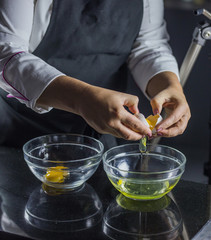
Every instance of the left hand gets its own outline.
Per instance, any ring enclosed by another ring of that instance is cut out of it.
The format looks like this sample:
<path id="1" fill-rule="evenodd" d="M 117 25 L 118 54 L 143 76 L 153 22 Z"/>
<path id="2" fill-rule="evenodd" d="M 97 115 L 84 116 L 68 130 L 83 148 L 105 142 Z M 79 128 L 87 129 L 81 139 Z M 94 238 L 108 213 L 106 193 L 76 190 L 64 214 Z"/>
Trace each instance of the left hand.
<path id="1" fill-rule="evenodd" d="M 152 79 L 148 88 L 148 94 L 155 95 L 151 98 L 151 102 L 152 109 L 154 114 L 160 114 L 163 108 L 165 109 L 166 115 L 165 119 L 160 123 L 156 126 L 157 134 L 164 137 L 173 137 L 182 134 L 185 130 L 187 126 L 189 120 L 191 116 L 190 109 L 186 100 L 182 87 L 179 82 L 175 74 L 168 72 L 163 73 L 159 74 Z M 155 83 L 157 87 L 155 89 Z"/>

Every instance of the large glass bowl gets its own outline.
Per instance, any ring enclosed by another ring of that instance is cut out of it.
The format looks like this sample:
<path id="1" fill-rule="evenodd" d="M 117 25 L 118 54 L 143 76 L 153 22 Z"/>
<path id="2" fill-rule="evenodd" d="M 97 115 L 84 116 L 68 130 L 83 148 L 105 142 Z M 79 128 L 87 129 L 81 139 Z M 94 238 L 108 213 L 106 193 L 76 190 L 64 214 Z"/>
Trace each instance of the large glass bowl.
<path id="1" fill-rule="evenodd" d="M 24 144 L 23 149 L 24 154 L 24 158 L 30 169 L 35 176 L 44 183 L 55 188 L 66 189 L 74 189 L 80 186 L 92 176 L 96 170 L 101 160 L 104 147 L 101 142 L 91 137 L 81 135 L 67 134 L 52 134 L 35 138 L 31 140 Z"/>
<path id="2" fill-rule="evenodd" d="M 142 154 L 139 149 L 139 144 L 128 144 L 115 147 L 109 150 L 103 154 L 103 161 L 104 169 L 109 179 L 115 188 L 128 198 L 140 200 L 146 200 L 159 199 L 173 189 L 183 174 L 185 168 L 186 158 L 184 154 L 173 148 L 161 145 L 147 145 L 148 152 Z"/>

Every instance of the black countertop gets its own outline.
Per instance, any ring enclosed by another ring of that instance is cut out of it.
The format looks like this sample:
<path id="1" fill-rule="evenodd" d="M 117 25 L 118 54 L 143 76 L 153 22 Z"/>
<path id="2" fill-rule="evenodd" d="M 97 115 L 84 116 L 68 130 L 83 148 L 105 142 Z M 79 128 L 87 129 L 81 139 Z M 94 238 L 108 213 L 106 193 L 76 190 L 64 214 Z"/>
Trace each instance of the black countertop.
<path id="1" fill-rule="evenodd" d="M 137 239 L 192 239 L 195 234 L 200 230 L 209 219 L 211 214 L 211 188 L 209 185 L 180 180 L 171 193 L 159 200 L 146 202 L 129 200 L 117 192 L 108 180 L 102 168 L 102 163 L 96 172 L 83 187 L 73 192 L 69 192 L 61 194 L 48 189 L 46 195 L 46 190 L 30 171 L 23 158 L 22 149 L 13 149 L 0 146 L 0 201 L 1 205 L 0 214 L 0 239 L 51 239 L 95 240 L 118 239 L 124 240 Z"/>

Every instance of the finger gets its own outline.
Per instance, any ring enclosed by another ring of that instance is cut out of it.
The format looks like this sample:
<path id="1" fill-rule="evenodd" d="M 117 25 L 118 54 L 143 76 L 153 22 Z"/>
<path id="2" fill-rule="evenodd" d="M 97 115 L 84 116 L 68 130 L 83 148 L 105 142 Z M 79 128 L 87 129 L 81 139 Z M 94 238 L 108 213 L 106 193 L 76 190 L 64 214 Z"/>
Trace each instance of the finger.
<path id="1" fill-rule="evenodd" d="M 125 139 L 126 140 L 136 141 L 139 140 L 145 136 L 145 135 L 139 133 L 132 130 L 123 124 L 122 125 L 121 123 L 117 125 L 115 129 L 112 130 L 116 133 L 113 133 L 117 136 L 116 137 Z"/>
<path id="2" fill-rule="evenodd" d="M 96 128 L 97 131 L 102 134 L 110 134 L 118 138 L 123 138 L 127 140 L 134 140 L 132 141 L 140 140 L 140 139 L 145 136 L 132 130 L 123 124 L 119 121 L 113 121 L 113 123 L 112 124 L 108 124 L 105 128 L 105 126 L 99 129 Z"/>
<path id="3" fill-rule="evenodd" d="M 130 111 L 134 114 L 138 114 L 139 112 L 138 106 L 139 98 L 137 96 L 129 95 L 129 96 L 126 100 L 125 99 L 124 106 L 127 106 Z"/>
<path id="4" fill-rule="evenodd" d="M 186 128 L 188 123 L 189 117 L 190 116 L 186 115 L 182 117 L 178 122 L 174 124 L 170 127 L 168 129 L 164 129 L 158 133 L 160 135 L 158 136 L 168 137 L 172 137 L 177 136 L 183 134 L 183 132 L 184 132 Z"/>
<path id="5" fill-rule="evenodd" d="M 152 134 L 152 133 L 149 127 L 148 127 L 143 123 L 135 116 L 129 113 L 126 113 L 122 119 L 121 120 L 122 124 L 123 124 L 132 130 L 136 132 L 137 132 L 142 135 L 146 135 L 151 136 Z"/>
<path id="6" fill-rule="evenodd" d="M 187 114 L 187 110 L 186 112 L 183 106 L 180 106 L 178 107 L 172 111 L 170 115 L 157 125 L 156 128 L 157 130 L 162 129 L 167 129 L 176 123 L 184 116 Z"/>
<path id="7" fill-rule="evenodd" d="M 139 112 L 139 111 L 138 107 L 134 105 L 135 106 L 132 106 L 128 108 L 130 112 L 134 114 L 138 114 Z"/>
<path id="8" fill-rule="evenodd" d="M 150 102 L 152 109 L 154 115 L 159 114 L 161 113 L 163 106 L 164 102 L 165 104 L 166 98 L 162 96 L 164 95 L 161 93 L 156 96 L 157 97 L 152 98 Z"/>

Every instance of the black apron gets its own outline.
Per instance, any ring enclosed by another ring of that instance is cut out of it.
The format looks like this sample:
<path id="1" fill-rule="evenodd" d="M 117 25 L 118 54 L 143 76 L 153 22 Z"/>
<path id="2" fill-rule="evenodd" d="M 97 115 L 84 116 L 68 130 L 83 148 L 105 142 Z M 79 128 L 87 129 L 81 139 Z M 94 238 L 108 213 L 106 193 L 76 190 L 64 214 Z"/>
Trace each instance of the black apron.
<path id="1" fill-rule="evenodd" d="M 46 34 L 33 54 L 39 57 L 65 74 L 91 84 L 94 85 L 124 92 L 127 86 L 127 82 L 128 70 L 126 65 L 126 61 L 140 29 L 143 13 L 143 0 L 54 0 L 51 18 Z M 83 118 L 77 115 L 63 111 L 54 109 L 47 113 L 43 114 L 39 114 L 28 108 L 15 99 L 11 99 L 6 98 L 6 94 L 1 90 L 0 115 L 1 113 L 0 125 L 1 129 L 0 140 L 0 144 L 12 146 L 22 146 L 27 140 L 40 135 L 62 132 L 83 134 L 98 138 L 101 136 L 89 126 L 86 123 Z"/>

